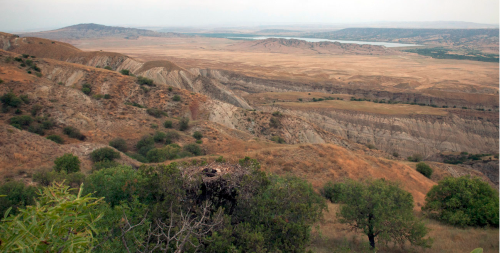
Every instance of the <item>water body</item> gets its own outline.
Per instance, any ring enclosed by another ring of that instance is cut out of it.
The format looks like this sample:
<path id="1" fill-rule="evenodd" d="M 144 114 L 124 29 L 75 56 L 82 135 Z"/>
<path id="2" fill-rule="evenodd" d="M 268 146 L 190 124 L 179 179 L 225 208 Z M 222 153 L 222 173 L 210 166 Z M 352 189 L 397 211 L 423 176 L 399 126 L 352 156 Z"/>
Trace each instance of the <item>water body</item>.
<path id="1" fill-rule="evenodd" d="M 231 39 L 244 40 L 264 40 L 270 38 L 271 38 L 294 39 L 308 41 L 306 42 L 323 42 L 325 41 L 332 42 L 347 43 L 365 45 L 373 45 L 389 47 L 410 47 L 421 46 L 423 45 L 413 44 L 392 43 L 386 42 L 377 42 L 361 41 L 357 41 L 335 40 L 326 39 L 312 38 L 290 37 L 272 36 L 268 37 L 266 36 L 262 36 L 252 37 L 248 36 L 242 37 L 231 37 L 229 36 L 225 38 Z"/>

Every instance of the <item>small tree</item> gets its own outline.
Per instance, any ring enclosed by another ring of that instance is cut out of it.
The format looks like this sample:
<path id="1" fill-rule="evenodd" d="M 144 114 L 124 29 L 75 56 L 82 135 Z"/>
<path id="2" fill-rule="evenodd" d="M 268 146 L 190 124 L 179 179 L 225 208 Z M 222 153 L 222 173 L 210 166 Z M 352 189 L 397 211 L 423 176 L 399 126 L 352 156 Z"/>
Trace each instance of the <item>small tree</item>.
<path id="1" fill-rule="evenodd" d="M 2 102 L 4 107 L 17 107 L 21 105 L 23 101 L 14 94 L 15 93 L 9 92 L 0 97 L 0 101 Z"/>
<path id="2" fill-rule="evenodd" d="M 108 161 L 112 161 L 115 159 L 121 158 L 120 157 L 120 153 L 115 151 L 114 149 L 107 147 L 103 147 L 105 148 L 101 148 L 94 150 L 91 154 L 91 158 L 93 162 L 99 162 L 107 160 Z"/>
<path id="3" fill-rule="evenodd" d="M 59 144 L 63 144 L 64 142 L 63 138 L 61 136 L 57 135 L 50 135 L 46 137 L 46 138 Z"/>
<path id="4" fill-rule="evenodd" d="M 179 130 L 182 131 L 187 130 L 189 126 L 189 119 L 185 117 L 183 118 L 179 121 Z"/>
<path id="5" fill-rule="evenodd" d="M 193 137 L 198 140 L 201 140 L 199 139 L 203 138 L 203 136 L 201 132 L 197 131 L 196 130 L 193 134 Z"/>
<path id="6" fill-rule="evenodd" d="M 183 150 L 191 153 L 196 156 L 202 155 L 202 151 L 199 145 L 192 143 L 193 144 L 188 144 L 183 147 Z"/>
<path id="7" fill-rule="evenodd" d="M 67 153 L 62 156 L 57 158 L 54 162 L 55 163 L 54 170 L 57 172 L 65 171 L 67 174 L 80 171 L 80 161 L 78 157 L 79 156 L 75 156 L 70 153 Z"/>
<path id="8" fill-rule="evenodd" d="M 121 74 L 126 75 L 130 75 L 130 71 L 127 69 L 122 69 L 120 72 Z"/>
<path id="9" fill-rule="evenodd" d="M 82 196 L 82 187 L 77 195 L 70 194 L 69 187 L 59 184 L 54 184 L 53 186 L 42 189 L 36 204 L 21 210 L 20 214 L 6 218 L 0 223 L 0 252 L 86 252 L 91 250 L 95 241 L 93 234 L 97 232 L 94 227 L 97 221 L 101 219 L 102 215 L 95 212 L 102 200 L 91 197 L 90 195 Z"/>
<path id="10" fill-rule="evenodd" d="M 178 101 L 176 102 L 181 101 L 181 97 L 178 95 L 174 95 L 173 97 L 173 101 Z"/>
<path id="11" fill-rule="evenodd" d="M 464 176 L 457 178 L 448 177 L 442 180 L 429 191 L 426 196 L 426 205 L 421 209 L 431 216 L 452 225 L 463 226 L 481 226 L 492 225 L 498 227 L 499 223 L 499 199 L 498 192 L 485 182 L 477 178 L 473 178 L 469 176 Z"/>
<path id="12" fill-rule="evenodd" d="M 91 92 L 92 88 L 90 84 L 86 83 L 82 85 L 82 89 L 81 89 L 84 94 L 89 95 Z"/>
<path id="13" fill-rule="evenodd" d="M 429 247 L 431 243 L 431 239 L 424 239 L 428 232 L 427 229 L 422 222 L 416 219 L 413 213 L 413 198 L 411 194 L 399 188 L 397 184 L 381 179 L 377 180 L 369 180 L 364 182 L 346 181 L 344 187 L 340 201 L 343 204 L 338 214 L 340 218 L 340 222 L 347 224 L 355 230 L 360 230 L 367 235 L 372 248 L 375 248 L 375 240 L 386 243 L 393 241 L 402 246 L 407 241 L 416 246 Z"/>
<path id="14" fill-rule="evenodd" d="M 416 165 L 416 170 L 426 177 L 429 178 L 430 178 L 433 172 L 433 170 L 430 166 L 423 162 L 421 162 Z"/>

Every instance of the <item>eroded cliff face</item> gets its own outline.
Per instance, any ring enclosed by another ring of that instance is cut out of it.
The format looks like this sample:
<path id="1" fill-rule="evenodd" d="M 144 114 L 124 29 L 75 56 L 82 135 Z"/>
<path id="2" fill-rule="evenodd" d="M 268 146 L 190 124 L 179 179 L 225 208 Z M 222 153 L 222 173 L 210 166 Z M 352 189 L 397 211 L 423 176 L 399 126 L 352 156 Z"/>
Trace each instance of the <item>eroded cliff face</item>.
<path id="1" fill-rule="evenodd" d="M 447 151 L 454 151 L 474 153 L 496 153 L 499 147 L 498 141 L 499 137 L 498 133 L 499 129 L 498 122 L 493 120 L 489 121 L 475 117 L 463 117 L 453 114 L 445 116 L 414 115 L 398 116 L 364 113 L 351 111 L 335 110 L 291 110 L 284 108 L 278 108 L 282 113 L 292 115 L 306 119 L 326 131 L 358 143 L 367 144 L 372 144 L 377 148 L 389 153 L 398 152 L 403 158 L 417 153 L 429 157 L 436 153 Z M 260 105 L 257 109 L 270 112 L 276 110 L 276 106 L 272 107 Z"/>

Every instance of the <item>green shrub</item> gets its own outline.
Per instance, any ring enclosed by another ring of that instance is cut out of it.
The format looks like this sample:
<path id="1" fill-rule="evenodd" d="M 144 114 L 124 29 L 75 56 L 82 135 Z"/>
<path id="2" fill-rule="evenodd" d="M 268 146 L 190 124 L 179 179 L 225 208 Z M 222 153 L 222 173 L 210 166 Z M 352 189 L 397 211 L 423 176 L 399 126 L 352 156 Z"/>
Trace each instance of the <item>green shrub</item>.
<path id="1" fill-rule="evenodd" d="M 109 142 L 109 146 L 113 147 L 118 150 L 125 153 L 128 149 L 127 144 L 125 140 L 121 138 L 115 138 Z"/>
<path id="2" fill-rule="evenodd" d="M 422 210 L 426 212 L 430 217 L 436 218 L 448 224 L 459 226 L 483 226 L 490 225 L 498 227 L 499 223 L 499 199 L 498 192 L 487 183 L 476 177 L 464 176 L 457 178 L 449 177 L 442 180 L 429 191 L 426 196 L 426 202 Z"/>
<path id="3" fill-rule="evenodd" d="M 284 139 L 278 136 L 273 136 L 272 138 L 271 136 L 271 141 L 281 144 L 285 144 L 286 143 Z"/>
<path id="4" fill-rule="evenodd" d="M 104 69 L 108 70 L 112 70 L 113 69 L 109 66 L 105 66 Z"/>
<path id="5" fill-rule="evenodd" d="M 193 134 L 193 137 L 198 140 L 201 140 L 199 139 L 203 138 L 203 136 L 201 132 L 197 131 L 196 130 Z"/>
<path id="6" fill-rule="evenodd" d="M 16 109 L 14 113 L 18 115 L 23 113 L 22 112 L 20 109 Z"/>
<path id="7" fill-rule="evenodd" d="M 17 128 L 26 128 L 31 125 L 32 121 L 33 123 L 33 118 L 27 115 L 23 115 L 19 116 L 15 116 L 9 119 L 11 125 L 14 126 L 20 126 Z"/>
<path id="8" fill-rule="evenodd" d="M 172 87 L 168 87 L 168 91 L 172 91 L 174 89 Z"/>
<path id="9" fill-rule="evenodd" d="M 172 101 L 178 101 L 176 102 L 181 101 L 181 97 L 178 95 L 174 95 L 172 99 L 174 100 Z"/>
<path id="10" fill-rule="evenodd" d="M 54 162 L 55 163 L 54 170 L 57 172 L 61 172 L 63 171 L 67 173 L 72 173 L 80 171 L 80 161 L 78 157 L 79 156 L 75 156 L 70 153 L 67 153 L 62 156 L 57 158 Z"/>
<path id="11" fill-rule="evenodd" d="M 174 144 L 169 144 L 171 145 L 168 145 L 163 148 L 155 148 L 150 150 L 147 154 L 147 158 L 149 162 L 153 162 L 157 163 L 159 162 L 163 162 L 167 160 L 175 159 L 179 153 L 180 152 L 180 148 L 179 146 Z"/>
<path id="12" fill-rule="evenodd" d="M 95 94 L 91 97 L 97 100 L 99 100 L 103 98 L 105 96 L 101 94 Z"/>
<path id="13" fill-rule="evenodd" d="M 164 142 L 167 136 L 168 135 L 163 132 L 157 131 L 153 137 L 155 142 L 159 143 L 160 142 Z"/>
<path id="14" fill-rule="evenodd" d="M 399 153 L 397 152 L 393 152 L 392 155 L 396 158 L 400 157 L 399 156 Z"/>
<path id="15" fill-rule="evenodd" d="M 141 76 L 137 77 L 137 80 L 138 84 L 143 85 L 154 86 L 153 80 L 151 79 L 146 78 Z"/>
<path id="16" fill-rule="evenodd" d="M 14 94 L 15 93 L 10 92 L 5 94 L 0 97 L 0 101 L 1 101 L 4 107 L 17 107 L 21 105 L 23 101 Z"/>
<path id="17" fill-rule="evenodd" d="M 41 169 L 33 174 L 33 181 L 37 183 L 42 186 L 50 186 L 53 182 L 57 182 L 61 183 L 64 182 L 64 184 L 69 186 L 72 188 L 78 188 L 85 180 L 85 176 L 82 172 L 66 173 L 65 171 L 57 172 L 51 169 Z"/>
<path id="18" fill-rule="evenodd" d="M 256 170 L 261 168 L 261 166 L 259 162 L 255 159 L 250 158 L 250 157 L 247 156 L 242 159 L 239 159 L 239 162 L 240 166 L 251 169 Z"/>
<path id="19" fill-rule="evenodd" d="M 63 138 L 61 136 L 57 135 L 50 135 L 46 137 L 46 138 L 59 144 L 63 144 L 64 142 Z"/>
<path id="20" fill-rule="evenodd" d="M 115 159 L 121 158 L 120 157 L 120 153 L 115 151 L 114 149 L 107 147 L 103 147 L 105 148 L 100 148 L 95 150 L 90 154 L 91 158 L 94 163 L 97 162 L 106 161 L 104 160 L 112 161 Z"/>
<path id="21" fill-rule="evenodd" d="M 141 185 L 142 181 L 141 177 L 137 170 L 127 166 L 117 166 L 119 167 L 110 168 L 96 171 L 87 177 L 85 184 L 84 194 L 95 193 L 96 196 L 105 197 L 105 201 L 112 206 L 118 205 L 122 201 L 132 200 L 132 197 L 138 193 L 142 189 Z"/>
<path id="22" fill-rule="evenodd" d="M 38 72 L 35 72 L 35 75 L 40 78 L 42 77 L 42 74 Z"/>
<path id="23" fill-rule="evenodd" d="M 150 115 L 157 118 L 161 118 L 164 114 L 165 113 L 161 110 L 154 108 L 148 108 L 146 112 Z"/>
<path id="24" fill-rule="evenodd" d="M 194 144 L 188 144 L 183 147 L 183 150 L 191 153 L 196 156 L 202 155 L 203 153 L 199 145 L 192 143 Z"/>
<path id="25" fill-rule="evenodd" d="M 282 113 L 278 111 L 276 111 L 272 113 L 272 115 L 277 117 L 282 116 Z"/>
<path id="26" fill-rule="evenodd" d="M 147 158 L 140 154 L 136 153 L 132 153 L 128 152 L 130 153 L 126 153 L 126 155 L 140 162 L 144 163 L 148 163 L 149 161 L 148 162 Z"/>
<path id="27" fill-rule="evenodd" d="M 20 98 L 25 104 L 29 104 L 30 103 L 30 99 L 29 99 L 28 95 L 21 95 Z"/>
<path id="28" fill-rule="evenodd" d="M 24 58 L 28 58 L 30 56 L 27 54 L 22 54 L 23 59 Z"/>
<path id="29" fill-rule="evenodd" d="M 111 99 L 111 95 L 109 94 L 104 94 L 104 99 Z"/>
<path id="30" fill-rule="evenodd" d="M 112 168 L 120 166 L 119 162 L 107 160 L 103 160 L 103 161 L 96 162 L 93 164 L 92 171 L 99 171 L 97 170 Z"/>
<path id="31" fill-rule="evenodd" d="M 4 82 L 1 78 L 0 80 L 0 84 L 2 84 Z"/>
<path id="32" fill-rule="evenodd" d="M 426 177 L 429 178 L 430 178 L 433 172 L 433 169 L 428 165 L 425 163 L 421 162 L 416 165 L 416 170 Z"/>
<path id="33" fill-rule="evenodd" d="M 144 156 L 146 156 L 149 150 L 153 149 L 154 147 L 154 138 L 148 135 L 144 136 L 138 141 L 136 145 L 136 149 L 138 150 L 138 153 Z"/>
<path id="34" fill-rule="evenodd" d="M 67 135 L 71 138 L 79 139 L 80 140 L 85 140 L 85 136 L 82 134 L 81 134 L 79 130 L 71 126 L 68 126 L 63 128 L 63 133 Z"/>
<path id="35" fill-rule="evenodd" d="M 10 213 L 14 215 L 18 213 L 18 209 L 26 207 L 28 205 L 32 205 L 35 203 L 34 200 L 36 196 L 36 187 L 31 186 L 27 186 L 21 181 L 9 181 L 0 185 L 0 196 L 4 194 L 4 197 L 0 197 L 0 214 L 2 218 L 4 214 L 9 208 L 13 208 Z"/>
<path id="36" fill-rule="evenodd" d="M 89 95 L 91 93 L 92 89 L 91 85 L 87 83 L 86 83 L 82 85 L 82 89 L 81 90 L 84 94 Z"/>
<path id="37" fill-rule="evenodd" d="M 187 130 L 189 127 L 189 119 L 185 117 L 183 117 L 179 122 L 179 130 L 182 131 Z"/>
<path id="38" fill-rule="evenodd" d="M 38 125 L 30 125 L 27 130 L 30 132 L 40 135 L 44 135 L 44 130 L 42 126 L 43 125 L 36 124 Z"/>
<path id="39" fill-rule="evenodd" d="M 46 119 L 41 122 L 41 125 L 43 129 L 49 130 L 53 128 L 55 124 L 53 120 L 51 119 Z"/>
<path id="40" fill-rule="evenodd" d="M 196 140 L 195 143 L 200 144 L 204 143 L 203 142 L 202 140 Z"/>
<path id="41" fill-rule="evenodd" d="M 123 75 L 130 75 L 130 71 L 127 69 L 123 69 L 119 72 Z"/>
<path id="42" fill-rule="evenodd" d="M 272 128 L 277 128 L 281 126 L 281 123 L 279 119 L 275 117 L 271 117 L 270 120 L 269 126 Z"/>
<path id="43" fill-rule="evenodd" d="M 164 123 L 164 127 L 167 128 L 172 128 L 173 126 L 172 121 L 168 120 L 167 119 Z"/>

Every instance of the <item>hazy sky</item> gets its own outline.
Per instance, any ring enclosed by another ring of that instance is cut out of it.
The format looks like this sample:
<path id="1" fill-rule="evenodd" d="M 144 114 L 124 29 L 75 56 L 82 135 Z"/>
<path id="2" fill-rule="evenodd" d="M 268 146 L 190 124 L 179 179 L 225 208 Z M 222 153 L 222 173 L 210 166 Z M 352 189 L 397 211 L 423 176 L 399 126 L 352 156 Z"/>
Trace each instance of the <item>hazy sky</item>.
<path id="1" fill-rule="evenodd" d="M 95 23 L 109 25 L 168 26 L 199 26 L 216 25 L 220 26 L 241 25 L 259 25 L 287 23 L 349 23 L 387 21 L 462 21 L 495 24 L 499 24 L 499 0 L 340 0 L 185 0 L 4 0 L 0 0 L 0 31 L 10 31 L 46 28 L 56 28 L 81 23 Z"/>

